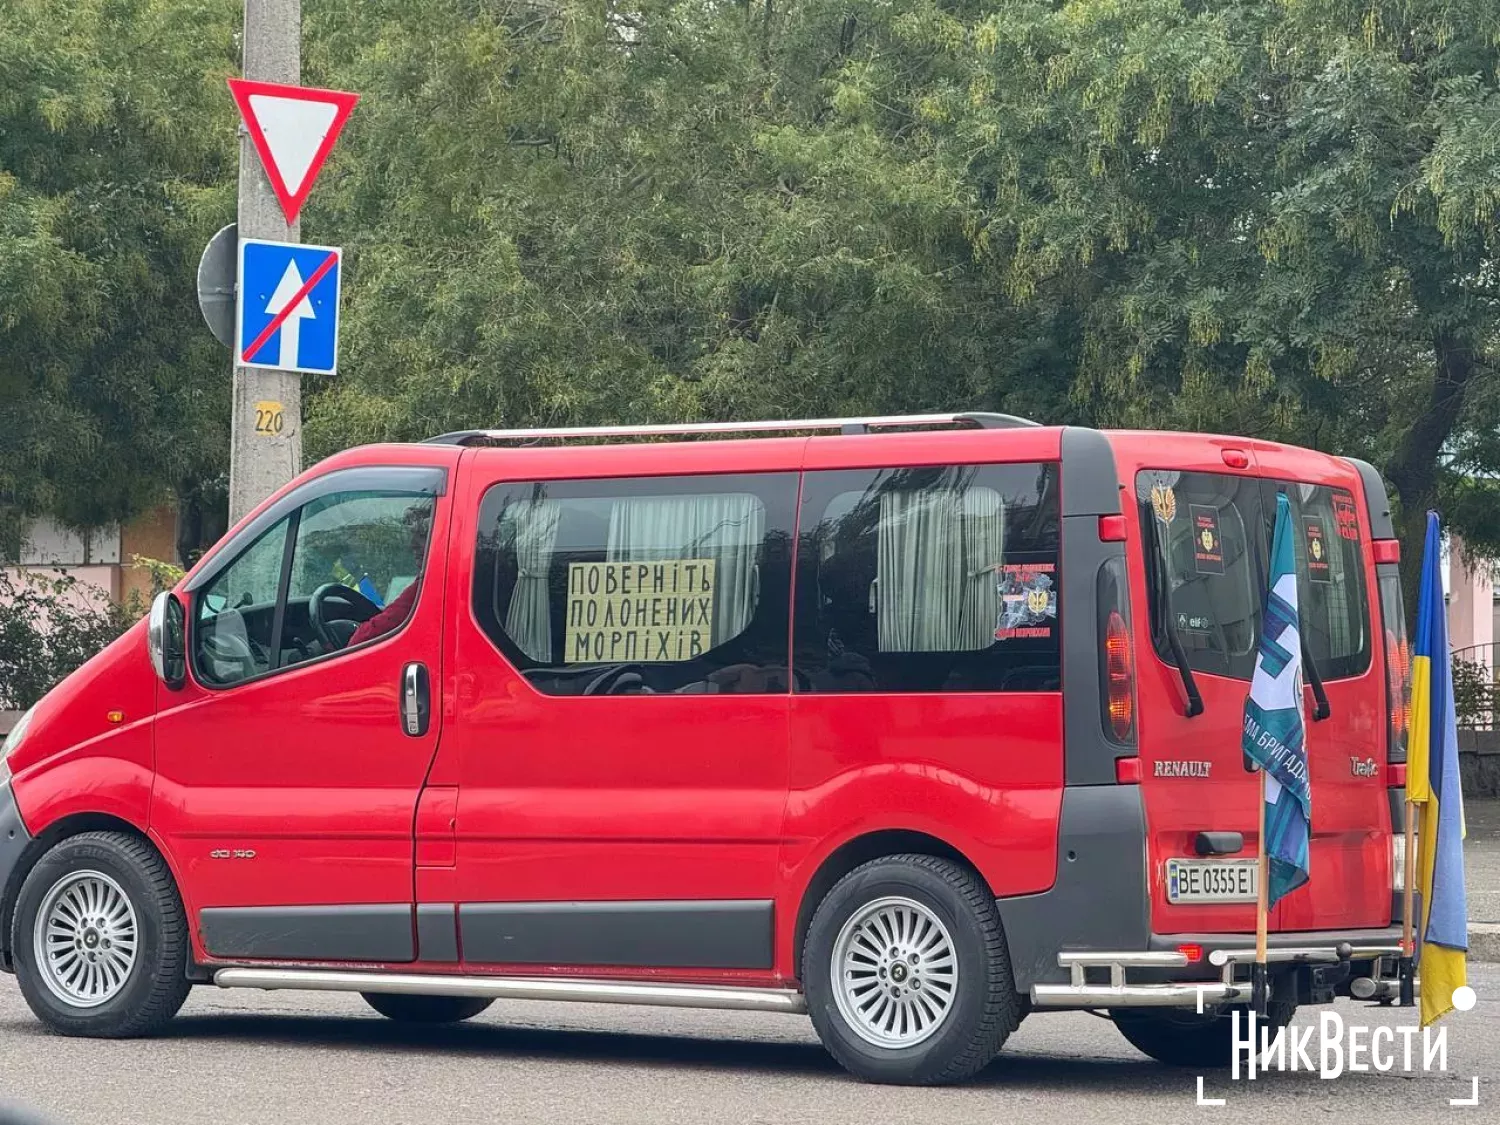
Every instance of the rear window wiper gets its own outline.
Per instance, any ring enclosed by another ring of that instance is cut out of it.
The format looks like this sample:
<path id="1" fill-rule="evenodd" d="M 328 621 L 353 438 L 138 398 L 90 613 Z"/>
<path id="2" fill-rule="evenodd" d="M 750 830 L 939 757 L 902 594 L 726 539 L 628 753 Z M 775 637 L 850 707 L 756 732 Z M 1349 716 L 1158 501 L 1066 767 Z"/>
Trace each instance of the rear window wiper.
<path id="1" fill-rule="evenodd" d="M 1305 672 L 1307 681 L 1313 692 L 1315 703 L 1313 714 L 1314 721 L 1321 721 L 1331 717 L 1331 709 L 1322 678 L 1304 636 L 1301 645 L 1302 665 Z"/>
<path id="2" fill-rule="evenodd" d="M 1176 628 L 1174 615 L 1171 607 L 1170 578 L 1166 571 L 1165 562 L 1154 515 L 1146 512 L 1142 517 L 1147 526 L 1147 548 L 1150 552 L 1152 574 L 1158 594 L 1158 624 L 1167 641 L 1173 663 L 1179 673 L 1187 699 L 1185 715 L 1190 718 L 1203 713 L 1204 705 L 1191 667 Z"/>

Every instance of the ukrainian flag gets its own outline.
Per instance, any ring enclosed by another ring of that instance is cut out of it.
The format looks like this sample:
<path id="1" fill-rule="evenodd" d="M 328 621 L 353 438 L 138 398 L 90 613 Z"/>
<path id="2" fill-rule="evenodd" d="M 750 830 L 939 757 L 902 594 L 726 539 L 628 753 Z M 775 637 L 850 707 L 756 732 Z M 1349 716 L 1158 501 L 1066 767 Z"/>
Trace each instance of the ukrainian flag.
<path id="1" fill-rule="evenodd" d="M 1412 705 L 1408 751 L 1408 800 L 1421 806 L 1418 830 L 1417 885 L 1423 913 L 1416 931 L 1420 942 L 1421 1024 L 1426 1027 L 1453 1009 L 1453 991 L 1466 983 L 1467 917 L 1462 848 L 1464 828 L 1458 757 L 1456 718 L 1440 565 L 1440 526 L 1437 514 L 1429 511 L 1422 569 L 1412 671 Z"/>

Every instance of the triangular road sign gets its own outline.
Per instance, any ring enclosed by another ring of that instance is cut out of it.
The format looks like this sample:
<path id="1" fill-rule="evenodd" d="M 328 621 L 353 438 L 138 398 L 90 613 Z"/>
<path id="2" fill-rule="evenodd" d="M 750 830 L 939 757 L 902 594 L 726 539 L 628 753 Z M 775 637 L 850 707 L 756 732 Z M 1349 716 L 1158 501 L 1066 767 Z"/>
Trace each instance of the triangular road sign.
<path id="1" fill-rule="evenodd" d="M 232 78 L 227 81 L 269 180 L 289 223 L 294 222 L 323 164 L 358 99 L 358 94 Z"/>

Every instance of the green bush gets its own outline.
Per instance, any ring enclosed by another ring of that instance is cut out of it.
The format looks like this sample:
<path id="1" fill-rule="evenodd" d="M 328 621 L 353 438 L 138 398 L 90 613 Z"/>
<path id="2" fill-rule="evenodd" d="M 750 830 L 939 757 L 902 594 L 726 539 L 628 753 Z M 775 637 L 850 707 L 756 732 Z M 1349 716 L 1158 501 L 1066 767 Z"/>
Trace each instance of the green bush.
<path id="1" fill-rule="evenodd" d="M 1482 662 L 1456 657 L 1452 661 L 1453 689 L 1458 728 L 1464 729 L 1491 729 L 1495 720 L 1496 686 L 1491 670 Z"/>
<path id="2" fill-rule="evenodd" d="M 105 593 L 70 576 L 24 571 L 17 574 L 0 571 L 0 709 L 26 709 L 55 685 L 120 635 L 145 611 L 136 599 L 129 607 L 114 604 Z"/>

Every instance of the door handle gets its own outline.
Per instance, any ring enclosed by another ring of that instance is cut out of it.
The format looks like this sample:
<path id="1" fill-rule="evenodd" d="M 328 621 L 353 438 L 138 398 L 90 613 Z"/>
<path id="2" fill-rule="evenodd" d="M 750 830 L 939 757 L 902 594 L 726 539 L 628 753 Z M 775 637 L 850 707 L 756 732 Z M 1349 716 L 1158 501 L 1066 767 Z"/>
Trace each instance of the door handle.
<path id="1" fill-rule="evenodd" d="M 431 702 L 428 670 L 419 661 L 406 664 L 403 673 L 401 708 L 401 718 L 404 734 L 413 737 L 420 737 L 426 734 L 430 724 Z"/>

